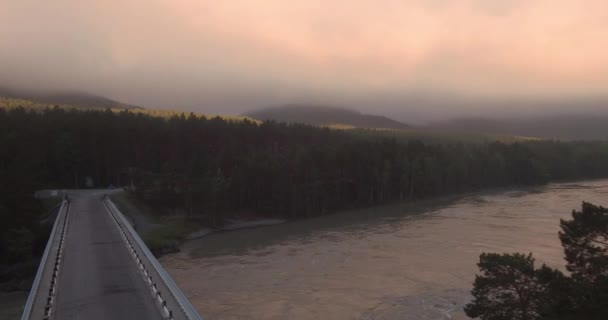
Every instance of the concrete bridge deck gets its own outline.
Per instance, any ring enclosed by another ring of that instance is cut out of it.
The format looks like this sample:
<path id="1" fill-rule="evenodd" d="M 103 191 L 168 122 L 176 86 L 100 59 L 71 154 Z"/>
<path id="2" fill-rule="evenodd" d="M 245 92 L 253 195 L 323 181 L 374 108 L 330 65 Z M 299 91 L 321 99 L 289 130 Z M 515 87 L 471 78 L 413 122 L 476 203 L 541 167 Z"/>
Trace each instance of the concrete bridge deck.
<path id="1" fill-rule="evenodd" d="M 120 211 L 104 196 L 107 190 L 66 191 L 69 201 L 64 201 L 58 214 L 21 320 L 37 319 L 44 320 L 58 319 L 65 320 L 79 319 L 94 320 L 108 319 L 121 320 L 151 319 L 184 320 L 197 320 L 201 319 L 180 290 L 152 254 Z"/>
<path id="2" fill-rule="evenodd" d="M 70 196 L 69 221 L 66 232 L 64 261 L 58 282 L 55 319 L 83 319 L 94 320 L 111 319 L 122 320 L 145 319 L 162 319 L 161 314 L 132 259 L 106 207 L 102 201 L 102 195 L 94 192 L 72 192 Z"/>

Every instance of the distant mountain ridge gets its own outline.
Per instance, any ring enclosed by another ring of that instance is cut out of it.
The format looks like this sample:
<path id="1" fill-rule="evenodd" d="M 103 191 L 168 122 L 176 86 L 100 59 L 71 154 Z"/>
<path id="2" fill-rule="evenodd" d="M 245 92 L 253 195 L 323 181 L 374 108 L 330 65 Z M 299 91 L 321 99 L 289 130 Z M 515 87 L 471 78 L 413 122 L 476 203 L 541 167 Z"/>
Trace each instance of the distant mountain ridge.
<path id="1" fill-rule="evenodd" d="M 267 120 L 273 120 L 281 122 L 296 123 L 300 123 L 318 126 L 328 126 L 345 127 L 368 128 L 397 129 L 405 129 L 410 127 L 406 124 L 384 116 L 365 114 L 350 109 L 318 105 L 287 105 L 285 106 L 268 108 L 246 113 L 246 116 L 262 121 Z"/>
<path id="2" fill-rule="evenodd" d="M 608 114 L 582 114 L 566 114 L 545 116 L 543 117 L 539 116 L 524 118 L 509 118 L 505 119 L 493 118 L 460 118 L 431 124 L 427 128 L 433 130 L 458 132 L 479 133 L 535 137 L 540 138 L 566 140 L 608 140 Z"/>
<path id="3" fill-rule="evenodd" d="M 66 105 L 82 107 L 101 108 L 112 108 L 133 109 L 142 108 L 137 106 L 127 104 L 104 97 L 85 92 L 71 91 L 38 91 L 0 87 L 0 97 L 19 99 L 30 100 L 36 102 L 48 104 Z"/>

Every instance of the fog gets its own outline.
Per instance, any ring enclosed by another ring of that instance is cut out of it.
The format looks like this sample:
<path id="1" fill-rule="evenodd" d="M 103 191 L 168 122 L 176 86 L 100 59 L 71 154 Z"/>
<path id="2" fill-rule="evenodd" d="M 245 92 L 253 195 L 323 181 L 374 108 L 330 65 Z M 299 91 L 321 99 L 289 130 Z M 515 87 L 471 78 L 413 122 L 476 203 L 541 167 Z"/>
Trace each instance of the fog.
<path id="1" fill-rule="evenodd" d="M 316 103 L 346 106 L 370 113 L 382 113 L 402 119 L 421 121 L 465 115 L 520 115 L 573 111 L 579 105 L 586 110 L 604 110 L 602 100 L 608 88 L 608 2 L 601 0 L 416 0 L 300 1 L 268 0 L 213 1 L 201 0 L 49 1 L 27 0 L 0 0 L 0 86 L 45 90 L 78 90 L 106 96 L 126 103 L 155 108 L 172 108 L 210 113 L 235 114 L 262 107 L 291 103 Z"/>

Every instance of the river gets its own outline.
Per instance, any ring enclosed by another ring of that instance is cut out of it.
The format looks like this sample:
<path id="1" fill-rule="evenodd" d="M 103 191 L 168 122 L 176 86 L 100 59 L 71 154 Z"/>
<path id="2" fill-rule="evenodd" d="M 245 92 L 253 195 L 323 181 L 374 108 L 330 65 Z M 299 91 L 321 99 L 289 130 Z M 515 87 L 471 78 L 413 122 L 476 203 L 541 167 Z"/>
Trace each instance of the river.
<path id="1" fill-rule="evenodd" d="M 582 201 L 608 206 L 608 179 L 584 182 L 553 184 L 531 189 L 478 194 L 407 204 L 399 204 L 353 211 L 262 228 L 222 233 L 187 242 L 179 253 L 163 257 L 161 261 L 201 315 L 208 319 L 466 319 L 461 307 L 471 298 L 469 294 L 476 271 L 480 252 L 532 252 L 539 262 L 563 269 L 563 253 L 557 236 L 560 218 L 569 218 L 572 209 L 580 209 Z"/>

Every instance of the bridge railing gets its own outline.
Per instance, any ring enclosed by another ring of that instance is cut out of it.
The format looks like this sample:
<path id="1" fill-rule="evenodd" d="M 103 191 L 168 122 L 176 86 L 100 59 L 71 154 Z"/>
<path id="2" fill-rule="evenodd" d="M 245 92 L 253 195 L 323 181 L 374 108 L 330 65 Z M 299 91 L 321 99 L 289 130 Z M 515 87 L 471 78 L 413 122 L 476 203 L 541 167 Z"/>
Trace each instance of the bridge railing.
<path id="1" fill-rule="evenodd" d="M 166 319 L 185 320 L 201 320 L 201 318 L 185 296 L 162 266 L 150 251 L 126 218 L 109 198 L 105 197 L 104 201 L 107 207 L 115 221 L 123 239 L 150 290 L 150 292 L 156 300 L 161 311 Z"/>
<path id="2" fill-rule="evenodd" d="M 50 319 L 54 311 L 54 305 L 56 294 L 56 285 L 61 267 L 63 251 L 63 246 L 68 220 L 68 215 L 69 205 L 68 201 L 63 200 L 54 223 L 52 230 L 39 266 L 22 315 L 22 320 L 39 319 L 39 320 Z"/>

